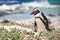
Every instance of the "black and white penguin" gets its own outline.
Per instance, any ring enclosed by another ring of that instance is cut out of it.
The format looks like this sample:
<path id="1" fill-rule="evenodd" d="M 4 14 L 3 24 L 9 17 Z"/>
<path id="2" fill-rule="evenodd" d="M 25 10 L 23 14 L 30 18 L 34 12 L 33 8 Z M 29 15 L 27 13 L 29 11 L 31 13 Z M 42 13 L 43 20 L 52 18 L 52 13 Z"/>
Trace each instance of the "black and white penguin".
<path id="1" fill-rule="evenodd" d="M 48 21 L 47 17 L 44 15 L 42 11 L 37 8 L 34 8 L 32 13 L 30 14 L 34 14 L 35 18 L 35 25 L 33 26 L 35 26 L 37 30 L 35 31 L 40 32 L 47 31 L 51 31 L 49 28 Z"/>

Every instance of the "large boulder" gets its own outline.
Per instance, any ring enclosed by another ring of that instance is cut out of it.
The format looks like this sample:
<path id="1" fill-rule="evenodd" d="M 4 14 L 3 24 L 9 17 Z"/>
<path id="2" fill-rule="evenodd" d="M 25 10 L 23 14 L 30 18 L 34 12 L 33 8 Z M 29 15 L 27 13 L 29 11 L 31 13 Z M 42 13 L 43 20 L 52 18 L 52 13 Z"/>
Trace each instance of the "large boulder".
<path id="1" fill-rule="evenodd" d="M 58 16 L 60 16 L 60 13 L 58 13 Z"/>
<path id="2" fill-rule="evenodd" d="M 48 16 L 53 17 L 54 17 L 56 16 L 52 14 L 48 14 Z"/>
<path id="3" fill-rule="evenodd" d="M 9 23 L 9 21 L 5 19 L 6 20 L 4 20 L 0 23 Z"/>

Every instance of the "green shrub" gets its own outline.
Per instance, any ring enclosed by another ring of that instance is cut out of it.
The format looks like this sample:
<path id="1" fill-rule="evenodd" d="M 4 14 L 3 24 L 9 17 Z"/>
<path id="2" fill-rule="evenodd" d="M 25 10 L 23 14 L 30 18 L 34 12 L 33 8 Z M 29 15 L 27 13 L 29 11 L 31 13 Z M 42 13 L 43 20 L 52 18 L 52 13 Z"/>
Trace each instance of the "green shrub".
<path id="1" fill-rule="evenodd" d="M 15 29 L 11 29 L 13 30 L 9 32 L 8 31 L 2 28 L 4 30 L 0 31 L 0 39 L 3 40 L 10 40 L 8 39 L 13 40 L 23 40 L 27 35 L 32 35 L 32 33 L 27 34 L 29 33 L 28 32 Z M 30 37 L 29 39 L 31 39 Z M 31 37 L 32 37 L 33 36 L 31 36 Z"/>
<path id="2" fill-rule="evenodd" d="M 42 33 L 41 36 L 46 36 L 46 37 L 50 39 L 48 40 L 60 40 L 60 31 L 59 30 L 57 31 L 48 32 L 48 31 Z"/>

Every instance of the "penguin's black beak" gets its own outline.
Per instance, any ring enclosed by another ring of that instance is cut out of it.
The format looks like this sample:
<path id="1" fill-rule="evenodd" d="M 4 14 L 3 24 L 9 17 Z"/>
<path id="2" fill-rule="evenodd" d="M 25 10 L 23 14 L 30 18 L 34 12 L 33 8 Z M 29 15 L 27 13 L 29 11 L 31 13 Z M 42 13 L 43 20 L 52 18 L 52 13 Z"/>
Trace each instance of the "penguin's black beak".
<path id="1" fill-rule="evenodd" d="M 33 12 L 32 12 L 31 15 L 35 13 Z"/>
<path id="2" fill-rule="evenodd" d="M 32 12 L 31 15 L 33 14 Z"/>

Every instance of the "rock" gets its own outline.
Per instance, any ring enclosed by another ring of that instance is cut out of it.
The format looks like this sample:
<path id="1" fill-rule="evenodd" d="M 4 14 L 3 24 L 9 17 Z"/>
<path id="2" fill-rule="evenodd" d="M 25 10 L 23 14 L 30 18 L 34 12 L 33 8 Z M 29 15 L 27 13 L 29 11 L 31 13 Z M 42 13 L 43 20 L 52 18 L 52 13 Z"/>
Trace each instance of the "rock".
<path id="1" fill-rule="evenodd" d="M 51 20 L 49 18 L 48 20 L 48 24 L 51 24 Z"/>
<path id="2" fill-rule="evenodd" d="M 0 23 L 9 23 L 9 21 L 8 20 L 4 20 Z"/>
<path id="3" fill-rule="evenodd" d="M 50 27 L 54 28 L 55 30 L 59 30 L 60 28 L 60 22 L 59 21 L 55 21 L 57 22 L 51 23 Z"/>
<path id="4" fill-rule="evenodd" d="M 58 13 L 58 16 L 60 16 L 60 13 Z"/>
<path id="5" fill-rule="evenodd" d="M 48 14 L 48 16 L 53 17 L 56 15 L 50 14 Z"/>
<path id="6" fill-rule="evenodd" d="M 0 10 L 0 14 L 6 13 L 5 12 Z"/>

